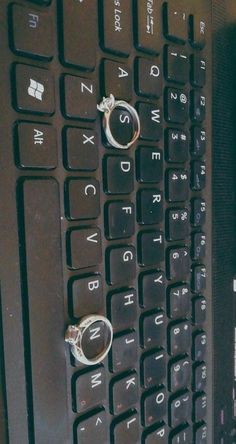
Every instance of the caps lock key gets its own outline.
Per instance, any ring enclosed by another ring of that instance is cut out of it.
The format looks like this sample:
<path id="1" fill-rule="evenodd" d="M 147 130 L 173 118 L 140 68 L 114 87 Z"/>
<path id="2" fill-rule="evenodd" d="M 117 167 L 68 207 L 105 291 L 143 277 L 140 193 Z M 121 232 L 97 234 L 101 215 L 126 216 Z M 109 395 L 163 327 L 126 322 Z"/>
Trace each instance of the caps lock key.
<path id="1" fill-rule="evenodd" d="M 103 37 L 103 45 L 106 50 L 117 53 L 124 56 L 128 56 L 131 48 L 131 31 L 132 27 L 131 12 L 131 0 L 103 0 L 103 31 L 102 29 Z"/>

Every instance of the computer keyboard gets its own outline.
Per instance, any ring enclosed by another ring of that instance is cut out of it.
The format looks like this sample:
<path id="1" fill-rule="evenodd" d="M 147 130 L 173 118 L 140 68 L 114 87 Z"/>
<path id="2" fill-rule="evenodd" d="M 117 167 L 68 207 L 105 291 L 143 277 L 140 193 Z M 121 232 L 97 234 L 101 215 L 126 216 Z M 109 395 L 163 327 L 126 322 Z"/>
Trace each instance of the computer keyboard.
<path id="1" fill-rule="evenodd" d="M 2 428 L 3 443 L 18 444 L 199 444 L 212 443 L 212 404 L 211 229 L 212 200 L 211 195 L 211 74 L 211 1 L 113 0 L 16 0 L 2 0 L 0 7 L 1 144 L 2 201 L 0 205 L 1 221 L 1 248 L 4 259 L 1 268 L 1 311 L 4 355 L 3 374 L 5 417 Z M 115 148 L 112 139 L 121 147 Z"/>

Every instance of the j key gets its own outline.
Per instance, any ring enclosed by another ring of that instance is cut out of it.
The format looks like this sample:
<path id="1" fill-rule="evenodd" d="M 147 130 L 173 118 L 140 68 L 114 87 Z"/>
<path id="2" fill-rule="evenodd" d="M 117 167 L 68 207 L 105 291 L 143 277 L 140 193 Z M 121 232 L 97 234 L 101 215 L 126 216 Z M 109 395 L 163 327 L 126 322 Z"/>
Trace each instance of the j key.
<path id="1" fill-rule="evenodd" d="M 203 363 L 195 367 L 194 372 L 194 390 L 197 391 L 203 391 L 205 388 L 206 384 L 207 372 L 207 368 L 205 363 Z"/>
<path id="2" fill-rule="evenodd" d="M 105 60 L 103 65 L 104 81 L 104 85 L 105 89 L 104 92 L 105 96 L 109 96 L 112 93 L 116 99 L 123 99 L 127 101 L 131 100 L 132 92 L 132 77 L 130 69 L 128 66 L 122 63 L 118 63 L 110 60 Z"/>
<path id="3" fill-rule="evenodd" d="M 131 332 L 121 336 L 115 337 L 113 341 L 111 356 L 111 368 L 113 372 L 123 371 L 129 368 L 134 368 L 138 357 L 138 340 L 137 336 L 135 332 Z"/>
<path id="4" fill-rule="evenodd" d="M 206 132 L 203 128 L 199 127 L 193 127 L 191 133 L 191 153 L 193 156 L 200 157 L 204 155 L 206 151 Z"/>
<path id="5" fill-rule="evenodd" d="M 166 441 L 168 433 L 167 428 L 164 424 L 162 427 L 158 427 L 158 429 L 152 432 L 147 434 L 144 442 L 146 443 L 144 444 L 166 444 L 167 441 Z"/>
<path id="6" fill-rule="evenodd" d="M 67 127 L 66 130 L 65 139 L 66 151 L 65 155 L 66 161 L 66 167 L 71 170 L 92 171 L 96 170 L 98 167 L 98 146 L 97 133 L 93 130 L 82 128 L 77 128 Z"/>
<path id="7" fill-rule="evenodd" d="M 190 427 L 188 427 L 173 436 L 172 439 L 171 444 L 192 444 L 192 433 Z"/>
<path id="8" fill-rule="evenodd" d="M 121 0 L 114 2 L 109 1 L 111 0 L 103 0 L 103 12 L 102 35 L 102 42 L 104 49 L 124 56 L 128 56 L 131 48 L 132 38 L 132 31 L 131 0 Z"/>
<path id="9" fill-rule="evenodd" d="M 156 422 L 161 422 L 165 415 L 166 415 L 167 407 L 167 392 L 165 388 L 163 388 L 149 395 L 146 395 L 143 400 L 142 405 L 142 419 L 143 425 L 147 426 L 151 425 Z"/>
<path id="10" fill-rule="evenodd" d="M 165 304 L 165 296 L 166 280 L 165 275 L 163 271 L 157 271 L 145 273 L 140 276 L 140 285 L 141 305 L 145 308 L 164 308 Z"/>
<path id="11" fill-rule="evenodd" d="M 67 182 L 66 187 L 66 191 L 65 204 L 68 217 L 72 220 L 85 219 L 94 219 L 98 217 L 100 213 L 100 197 L 99 182 L 95 179 L 91 178 L 85 179 L 79 178 L 71 179 Z"/>
<path id="12" fill-rule="evenodd" d="M 97 444 L 103 444 L 109 441 L 108 432 L 108 423 L 106 414 L 104 410 L 102 410 L 97 413 L 84 419 L 78 423 L 77 428 L 77 441 L 81 444 L 88 444 L 89 442 L 93 442 L 95 435 Z"/>
<path id="13" fill-rule="evenodd" d="M 159 5 L 159 2 L 152 2 L 149 7 L 147 1 L 135 2 L 136 9 L 135 38 L 136 47 L 143 51 L 153 53 L 155 54 L 161 51 L 161 5 Z"/>
<path id="14" fill-rule="evenodd" d="M 189 211 L 186 209 L 174 209 L 168 211 L 168 218 L 167 216 L 168 224 L 168 239 L 171 240 L 179 240 L 187 238 L 189 234 Z"/>
<path id="15" fill-rule="evenodd" d="M 182 354 L 187 353 L 190 347 L 191 343 L 191 328 L 190 324 L 187 320 L 186 322 L 182 322 L 174 325 L 170 328 L 169 335 L 169 350 L 171 354 L 175 356 L 179 354 Z"/>
<path id="16" fill-rule="evenodd" d="M 97 274 L 91 274 L 91 275 L 77 279 L 73 279 L 69 284 L 70 305 L 73 317 L 77 318 L 85 316 L 91 313 L 98 313 L 102 311 L 103 307 L 103 295 L 102 282 L 101 275 Z"/>
<path id="17" fill-rule="evenodd" d="M 163 383 L 165 379 L 166 375 L 166 354 L 164 350 L 160 350 L 150 354 L 146 354 L 143 358 L 141 365 L 142 379 L 142 383 L 146 389 L 156 385 L 157 386 Z"/>
<path id="18" fill-rule="evenodd" d="M 183 90 L 172 88 L 167 88 L 165 92 L 166 103 L 165 114 L 165 119 L 170 122 L 182 124 L 186 123 L 188 119 L 189 113 L 189 99 L 187 93 Z M 198 105 L 194 105 L 194 109 Z"/>
<path id="19" fill-rule="evenodd" d="M 89 267 L 96 265 L 100 263 L 102 259 L 101 240 L 101 233 L 99 229 L 95 227 L 93 228 L 74 229 L 69 232 L 67 237 L 68 243 L 68 256 L 67 260 L 69 268 L 77 269 Z"/>
<path id="20" fill-rule="evenodd" d="M 196 398 L 195 397 L 194 408 L 194 418 L 195 422 L 198 422 L 204 420 L 206 416 L 207 404 L 207 398 L 205 394 L 201 394 L 201 395 Z"/>
<path id="21" fill-rule="evenodd" d="M 166 46 L 166 50 L 165 71 L 167 79 L 174 82 L 184 84 L 188 82 L 189 78 L 189 60 L 188 56 L 186 52 L 180 48 L 173 46 Z"/>
<path id="22" fill-rule="evenodd" d="M 169 378 L 170 390 L 173 392 L 189 387 L 191 383 L 191 363 L 189 359 L 188 358 L 184 358 L 175 362 L 175 363 L 171 365 L 170 370 Z"/>
<path id="23" fill-rule="evenodd" d="M 110 156 L 105 159 L 105 190 L 110 194 L 128 194 L 132 192 L 134 187 L 134 165 L 133 161 L 130 157 L 126 156 Z"/>
<path id="24" fill-rule="evenodd" d="M 114 425 L 112 429 L 112 435 L 114 438 L 114 444 L 122 444 L 126 443 L 139 444 L 140 442 L 139 429 L 140 427 L 138 413 L 131 414 L 133 415 L 125 419 L 121 420 Z M 106 442 L 105 440 L 104 443 Z"/>
<path id="25" fill-rule="evenodd" d="M 173 129 L 168 129 L 166 133 L 167 158 L 169 162 L 179 163 L 186 162 L 188 159 L 189 147 L 189 138 L 187 132 L 183 130 Z"/>
<path id="26" fill-rule="evenodd" d="M 138 112 L 140 120 L 140 127 L 141 125 L 140 134 L 140 138 L 143 139 L 154 141 L 160 140 L 162 136 L 162 110 L 158 105 L 158 107 L 153 104 L 147 103 L 139 103 L 138 108 Z"/>
<path id="27" fill-rule="evenodd" d="M 139 383 L 137 374 L 134 372 L 128 375 L 124 378 L 120 379 L 113 383 L 112 388 L 112 406 L 113 414 L 119 414 L 135 406 L 138 401 L 138 391 Z"/>
<path id="28" fill-rule="evenodd" d="M 148 97 L 149 96 L 159 98 L 162 94 L 162 71 L 160 59 L 152 60 L 141 58 L 137 59 L 137 65 L 138 75 L 136 89 L 138 94 L 143 95 Z"/>
<path id="29" fill-rule="evenodd" d="M 192 288 L 195 293 L 200 293 L 204 291 L 206 287 L 206 267 L 203 265 L 195 265 L 197 266 L 193 267 L 192 284 Z"/>
<path id="30" fill-rule="evenodd" d="M 142 329 L 142 345 L 145 347 L 165 347 L 166 343 L 166 318 L 165 313 L 161 311 L 150 315 L 145 315 L 141 321 Z"/>
<path id="31" fill-rule="evenodd" d="M 119 330 L 133 327 L 134 324 L 137 318 L 138 303 L 136 290 L 132 288 L 125 291 L 113 293 L 110 297 L 109 304 L 109 313 L 111 320 L 114 331 L 115 330 L 119 329 Z"/>
<path id="32" fill-rule="evenodd" d="M 196 54 L 192 56 L 191 63 L 191 81 L 192 85 L 197 87 L 201 87 L 205 86 L 206 80 L 206 59 L 202 57 L 198 54 Z"/>
<path id="33" fill-rule="evenodd" d="M 135 228 L 134 204 L 129 201 L 118 201 L 114 202 L 110 202 L 105 209 L 105 215 L 107 223 L 106 226 L 106 234 L 109 239 L 113 239 L 128 238 L 134 234 Z"/>
<path id="34" fill-rule="evenodd" d="M 107 269 L 107 279 L 110 284 L 113 285 L 124 283 L 123 284 L 130 282 L 134 279 L 136 270 L 136 252 L 134 246 L 125 246 L 123 247 L 119 247 L 113 248 L 108 251 L 108 262 L 109 266 Z"/>
<path id="35" fill-rule="evenodd" d="M 100 367 L 95 370 L 84 373 L 77 376 L 74 383 L 75 387 L 74 386 L 76 409 L 77 412 L 81 412 L 101 404 L 104 400 L 106 396 L 106 376 L 105 371 L 103 367 Z"/>
<path id="36" fill-rule="evenodd" d="M 205 120 L 206 112 L 206 96 L 200 91 L 192 91 L 191 96 L 191 117 L 194 122 L 200 123 L 204 121 Z"/>
<path id="37" fill-rule="evenodd" d="M 49 14 L 45 12 L 28 8 L 18 5 L 13 5 L 11 11 L 13 38 L 13 50 L 28 56 L 34 56 L 47 59 L 51 59 L 53 54 L 53 37 L 52 20 Z"/>
<path id="38" fill-rule="evenodd" d="M 14 82 L 15 96 L 15 104 L 18 111 L 29 112 L 40 114 L 48 114 L 50 115 L 54 113 L 55 106 L 54 99 L 54 80 L 50 71 L 22 64 L 17 64 L 15 67 L 15 78 Z"/>
<path id="39" fill-rule="evenodd" d="M 193 299 L 193 320 L 196 325 L 200 325 L 204 323 L 206 319 L 206 307 L 207 309 L 206 303 L 206 299 L 203 297 L 198 297 Z"/>
<path id="40" fill-rule="evenodd" d="M 138 213 L 138 219 L 139 223 L 144 224 L 156 224 L 160 223 L 163 219 L 164 215 L 163 210 L 163 193 L 157 189 L 146 189 L 148 190 L 143 190 L 139 192 L 137 197 Z"/>
<path id="41" fill-rule="evenodd" d="M 206 23 L 205 18 L 199 15 L 195 15 L 190 17 L 190 38 L 192 46 L 201 49 L 205 46 L 206 30 Z"/>
<path id="42" fill-rule="evenodd" d="M 95 69 L 96 60 L 97 38 L 97 0 L 91 0 L 88 2 L 79 2 L 72 0 L 62 0 L 62 22 L 63 26 L 62 35 L 63 61 L 64 63 L 77 66 L 83 69 L 90 70 Z"/>
<path id="43" fill-rule="evenodd" d="M 191 304 L 190 289 L 188 284 L 181 284 L 183 285 L 178 285 L 170 288 L 169 295 L 168 314 L 171 318 L 175 319 L 180 318 L 184 318 L 188 316 L 190 312 L 191 306 Z"/>
<path id="44" fill-rule="evenodd" d="M 52 126 L 38 123 L 30 123 L 20 122 L 17 127 L 17 164 L 22 168 L 49 169 L 57 168 L 57 152 L 56 135 L 55 130 Z"/>
<path id="45" fill-rule="evenodd" d="M 170 421 L 171 427 L 175 427 L 183 423 L 184 423 L 188 422 L 191 418 L 192 406 L 192 402 L 191 397 L 189 392 L 187 392 L 177 397 L 171 402 L 170 409 Z"/>
<path id="46" fill-rule="evenodd" d="M 189 192 L 189 176 L 187 171 L 182 169 L 177 169 L 175 170 L 169 170 L 167 174 L 168 196 L 168 200 L 171 202 L 179 202 L 183 201 L 188 200 Z"/>
<path id="47" fill-rule="evenodd" d="M 201 260 L 205 258 L 206 252 L 206 235 L 203 233 L 200 232 L 198 233 L 193 234 L 192 239 L 192 256 L 194 260 Z"/>
<path id="48" fill-rule="evenodd" d="M 152 231 L 146 232 L 140 234 L 138 241 L 139 251 L 138 249 L 139 255 L 139 263 L 144 266 L 151 265 L 155 265 L 160 263 L 164 258 L 164 237 L 162 232 L 158 231 Z"/>
<path id="49" fill-rule="evenodd" d="M 193 355 L 194 359 L 200 361 L 205 359 L 206 354 L 207 338 L 205 333 L 203 332 L 199 332 L 194 336 L 193 347 Z"/>
<path id="50" fill-rule="evenodd" d="M 182 247 L 178 248 L 174 248 L 170 249 L 169 253 L 168 264 L 168 274 L 170 279 L 174 279 L 180 281 L 186 280 L 190 272 L 190 256 L 189 249 L 186 247 Z"/>
<path id="51" fill-rule="evenodd" d="M 196 228 L 205 224 L 206 214 L 206 203 L 204 199 L 198 198 L 196 198 L 192 200 L 192 223 Z"/>
<path id="52" fill-rule="evenodd" d="M 136 153 L 136 160 L 137 178 L 140 182 L 147 183 L 159 183 L 163 178 L 163 152 L 158 149 L 150 147 L 140 147 Z"/>
<path id="53" fill-rule="evenodd" d="M 97 111 L 97 105 L 96 90 L 94 82 L 90 80 L 76 76 L 66 75 L 64 78 L 64 93 L 63 102 L 64 112 L 67 117 L 76 119 L 87 120 L 92 121 L 96 119 Z"/>
<path id="54" fill-rule="evenodd" d="M 195 439 L 194 443 L 197 444 L 206 444 L 207 442 L 207 426 L 204 424 L 199 427 L 195 429 Z"/>
<path id="55" fill-rule="evenodd" d="M 199 191 L 205 188 L 206 180 L 206 166 L 205 162 L 198 161 L 194 161 L 191 165 L 191 181 L 192 189 L 196 191 Z"/>
<path id="56" fill-rule="evenodd" d="M 185 43 L 188 37 L 188 19 L 187 15 L 185 11 L 176 9 L 173 1 L 173 4 L 165 4 L 164 15 L 165 35 L 171 40 L 176 41 L 180 43 Z"/>

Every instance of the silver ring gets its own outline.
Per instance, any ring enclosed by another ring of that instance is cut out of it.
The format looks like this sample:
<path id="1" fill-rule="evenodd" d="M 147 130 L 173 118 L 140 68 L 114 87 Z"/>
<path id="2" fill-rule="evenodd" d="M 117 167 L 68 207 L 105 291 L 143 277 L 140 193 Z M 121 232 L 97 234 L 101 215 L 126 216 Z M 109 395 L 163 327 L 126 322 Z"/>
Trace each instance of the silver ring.
<path id="1" fill-rule="evenodd" d="M 138 138 L 140 134 L 140 122 L 138 114 L 134 107 L 129 104 L 125 101 L 121 100 L 115 100 L 114 96 L 111 93 L 110 96 L 106 98 L 104 97 L 100 104 L 96 106 L 98 110 L 104 113 L 103 121 L 103 125 L 106 136 L 108 141 L 113 147 L 121 149 L 128 149 Z M 125 145 L 120 144 L 113 136 L 110 127 L 110 119 L 112 111 L 117 107 L 121 107 L 127 110 L 131 115 L 133 119 L 134 129 L 134 134 L 132 140 Z"/>
<path id="2" fill-rule="evenodd" d="M 66 332 L 65 337 L 65 341 L 71 345 L 71 351 L 74 357 L 80 362 L 87 365 L 95 365 L 101 362 L 105 358 L 109 351 L 111 347 L 113 338 L 113 330 L 112 326 L 110 322 L 106 317 L 99 315 L 90 315 L 81 319 L 80 324 L 73 325 L 69 325 Z M 98 355 L 92 359 L 88 359 L 83 351 L 82 342 L 83 337 L 86 331 L 90 326 L 99 321 L 103 322 L 108 328 L 110 332 L 110 337 L 109 342 L 103 352 Z"/>

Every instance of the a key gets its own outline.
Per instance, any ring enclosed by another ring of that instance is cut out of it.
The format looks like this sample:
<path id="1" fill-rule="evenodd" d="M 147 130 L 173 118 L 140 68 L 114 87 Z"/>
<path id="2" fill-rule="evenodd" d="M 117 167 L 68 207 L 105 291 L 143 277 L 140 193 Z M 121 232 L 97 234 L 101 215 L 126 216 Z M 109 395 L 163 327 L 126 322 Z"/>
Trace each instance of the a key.
<path id="1" fill-rule="evenodd" d="M 92 275 L 81 277 L 76 279 L 72 279 L 69 283 L 69 296 L 70 306 L 71 315 L 76 318 L 80 318 L 87 315 L 91 313 L 98 313 L 102 311 L 103 307 L 103 292 L 101 275 L 97 274 L 90 274 Z"/>
<path id="2" fill-rule="evenodd" d="M 193 16 L 190 16 L 190 37 L 191 45 L 196 48 L 201 49 L 205 46 L 206 32 L 206 21 L 204 17 L 199 14 L 197 14 Z"/>
<path id="3" fill-rule="evenodd" d="M 138 340 L 136 332 L 132 332 L 121 336 L 115 337 L 113 341 L 111 356 L 111 369 L 114 373 L 125 370 L 129 368 L 134 368 L 138 357 Z"/>
<path id="4" fill-rule="evenodd" d="M 148 426 L 153 424 L 156 422 L 161 422 L 165 415 L 167 410 L 167 392 L 165 388 L 163 388 L 158 390 L 151 394 L 146 395 L 143 400 L 142 405 L 142 421 L 143 425 Z"/>
<path id="5" fill-rule="evenodd" d="M 106 192 L 110 194 L 128 194 L 132 192 L 134 187 L 134 165 L 133 161 L 130 157 L 126 156 L 110 156 L 105 159 L 105 172 L 104 183 Z"/>
<path id="6" fill-rule="evenodd" d="M 15 90 L 15 106 L 18 111 L 50 115 L 54 113 L 55 106 L 54 99 L 54 81 L 52 73 L 48 70 L 34 67 L 29 65 L 17 64 L 15 67 L 14 92 Z"/>
<path id="7" fill-rule="evenodd" d="M 195 437 L 195 444 L 206 444 L 207 442 L 207 428 L 206 424 L 202 424 L 202 425 L 196 428 L 195 431 L 194 435 Z"/>
<path id="8" fill-rule="evenodd" d="M 176 427 L 182 423 L 188 422 L 191 418 L 192 404 L 191 397 L 189 392 L 185 392 L 185 393 L 177 397 L 171 402 L 170 413 L 170 419 L 171 427 Z"/>
<path id="9" fill-rule="evenodd" d="M 161 63 L 159 59 L 155 59 L 149 60 L 150 59 L 139 58 L 136 65 L 137 73 L 137 79 L 136 86 L 137 94 L 149 97 L 159 98 L 162 94 L 162 70 Z"/>
<path id="10" fill-rule="evenodd" d="M 141 125 L 140 134 L 140 138 L 147 140 L 156 141 L 161 139 L 163 130 L 162 125 L 162 110 L 160 106 L 155 106 L 154 104 L 146 103 L 138 103 L 138 112 L 140 120 L 140 127 Z"/>
<path id="11" fill-rule="evenodd" d="M 150 388 L 156 385 L 157 386 L 161 384 L 165 381 L 166 375 L 166 353 L 163 349 L 155 352 L 147 353 L 142 357 L 141 367 L 142 383 L 145 388 Z"/>
<path id="12" fill-rule="evenodd" d="M 136 160 L 137 178 L 140 182 L 145 183 L 159 183 L 163 178 L 163 154 L 161 150 L 155 148 L 149 147 L 140 147 L 136 152 Z"/>
<path id="13" fill-rule="evenodd" d="M 94 82 L 88 79 L 76 76 L 69 75 L 65 75 L 64 80 L 64 94 L 62 102 L 63 102 L 63 109 L 65 116 L 69 118 L 85 120 L 92 121 L 96 119 L 97 111 L 97 107 L 96 88 Z"/>
<path id="14" fill-rule="evenodd" d="M 183 169 L 178 169 L 174 170 L 169 170 L 167 173 L 167 182 L 168 188 L 167 192 L 168 200 L 171 202 L 179 202 L 188 200 L 189 192 L 189 178 L 188 171 Z"/>
<path id="15" fill-rule="evenodd" d="M 100 213 L 100 194 L 99 183 L 96 179 L 92 178 L 87 178 L 85 179 L 79 178 L 67 180 L 66 185 L 65 206 L 68 218 L 72 220 L 85 219 L 94 219 L 98 217 Z"/>
<path id="16" fill-rule="evenodd" d="M 134 372 L 128 374 L 125 378 L 119 379 L 113 382 L 112 387 L 112 408 L 113 414 L 119 414 L 135 406 L 138 401 L 138 391 L 139 383 L 137 374 Z"/>
<path id="17" fill-rule="evenodd" d="M 203 122 L 205 120 L 206 112 L 206 97 L 203 93 L 202 91 L 192 91 L 191 96 L 191 117 L 194 122 L 199 123 Z"/>
<path id="18" fill-rule="evenodd" d="M 184 358 L 173 363 L 170 368 L 169 377 L 169 382 L 170 390 L 173 392 L 189 387 L 191 383 L 191 363 L 189 359 L 190 358 Z"/>
<path id="19" fill-rule="evenodd" d="M 169 335 L 169 353 L 175 356 L 179 354 L 189 353 L 188 352 L 191 344 L 191 327 L 189 322 L 185 321 L 174 325 L 170 328 Z"/>
<path id="20" fill-rule="evenodd" d="M 130 101 L 132 94 L 132 77 L 130 69 L 127 65 L 109 60 L 105 60 L 103 64 L 104 82 L 104 94 L 107 98 L 112 93 L 116 99 L 123 99 L 126 101 Z"/>
<path id="21" fill-rule="evenodd" d="M 109 315 L 111 319 L 112 325 L 114 330 L 120 330 L 133 327 L 134 324 L 137 318 L 138 303 L 137 294 L 135 289 L 132 288 L 124 291 L 112 293 L 109 297 Z"/>
<path id="22" fill-rule="evenodd" d="M 62 12 L 60 16 L 62 25 L 61 40 L 63 63 L 71 65 L 87 70 L 94 70 L 96 63 L 96 55 L 98 34 L 97 23 L 98 25 L 97 8 L 97 0 L 84 1 L 62 0 Z"/>
<path id="23" fill-rule="evenodd" d="M 174 82 L 184 84 L 188 82 L 189 78 L 189 59 L 187 53 L 183 49 L 176 46 L 167 46 L 165 53 L 165 74 L 168 80 Z"/>
<path id="24" fill-rule="evenodd" d="M 107 275 L 107 281 L 112 285 L 131 282 L 135 278 L 136 268 L 136 252 L 134 247 L 128 245 L 126 246 L 113 248 L 107 251 L 108 260 Z"/>
<path id="25" fill-rule="evenodd" d="M 77 427 L 77 441 L 81 444 L 88 444 L 89 442 L 93 442 L 95 435 L 97 444 L 103 444 L 109 441 L 108 434 L 108 424 L 107 415 L 103 409 L 95 414 L 87 417 L 78 422 Z"/>
<path id="26" fill-rule="evenodd" d="M 194 405 L 194 418 L 195 422 L 199 422 L 205 419 L 206 415 L 207 405 L 207 398 L 205 394 L 203 393 L 195 398 Z"/>
<path id="27" fill-rule="evenodd" d="M 187 92 L 185 90 L 173 88 L 166 88 L 165 93 L 165 101 L 166 105 L 165 110 L 165 119 L 170 122 L 182 124 L 186 123 L 188 119 L 189 113 L 189 100 Z M 195 111 L 195 104 L 194 109 Z"/>
<path id="28" fill-rule="evenodd" d="M 67 127 L 63 135 L 65 140 L 65 163 L 67 168 L 73 170 L 90 171 L 95 171 L 98 167 L 98 143 L 97 134 L 94 130 L 83 128 L 79 128 Z"/>
<path id="29" fill-rule="evenodd" d="M 141 323 L 142 339 L 142 344 L 145 348 L 148 347 L 158 347 L 158 348 L 162 347 L 164 348 L 166 344 L 166 317 L 164 311 L 160 311 L 150 315 L 145 315 L 142 319 Z"/>
<path id="30" fill-rule="evenodd" d="M 195 160 L 197 161 L 192 162 L 191 165 L 191 185 L 193 190 L 198 191 L 199 191 L 205 188 L 206 182 L 206 166 L 205 162 L 199 161 Z"/>
<path id="31" fill-rule="evenodd" d="M 16 4 L 11 7 L 12 34 L 13 32 L 12 41 L 12 47 L 15 52 L 32 57 L 37 57 L 49 60 L 52 58 L 53 52 L 53 28 L 51 16 L 46 12 L 33 9 L 35 8 L 21 6 Z"/>
<path id="32" fill-rule="evenodd" d="M 185 162 L 188 160 L 189 152 L 189 137 L 187 132 L 183 130 L 173 129 L 168 129 L 166 132 L 166 139 L 165 137 L 167 152 L 167 158 L 168 162 L 181 163 Z"/>
<path id="33" fill-rule="evenodd" d="M 139 417 L 137 413 L 133 413 L 132 415 L 125 418 L 116 422 L 112 428 L 112 435 L 114 438 L 114 444 L 122 444 L 127 443 L 138 444 L 140 443 L 139 430 L 140 426 L 139 422 Z"/>
<path id="34" fill-rule="evenodd" d="M 206 80 L 206 59 L 200 56 L 202 55 L 198 54 L 194 54 L 191 59 L 191 82 L 193 86 L 199 87 L 201 88 L 205 86 Z"/>
<path id="35" fill-rule="evenodd" d="M 204 199 L 200 198 L 196 198 L 191 201 L 192 206 L 192 213 L 191 217 L 192 223 L 195 227 L 199 227 L 205 224 L 206 216 L 206 203 Z"/>
<path id="36" fill-rule="evenodd" d="M 168 433 L 167 427 L 164 424 L 162 427 L 158 427 L 158 429 L 147 434 L 145 438 L 145 444 L 166 444 L 166 441 Z"/>
<path id="37" fill-rule="evenodd" d="M 148 309 L 155 308 L 164 308 L 165 304 L 165 297 L 166 279 L 165 275 L 163 271 L 155 271 L 141 274 L 139 282 L 140 286 L 141 304 L 143 307 Z"/>
<path id="38" fill-rule="evenodd" d="M 183 208 L 185 209 L 175 209 L 169 210 L 167 213 L 168 233 L 168 239 L 171 240 L 179 240 L 187 238 L 189 234 L 190 222 L 189 212 L 188 209 Z"/>
<path id="39" fill-rule="evenodd" d="M 206 303 L 206 299 L 203 297 L 198 297 L 193 299 L 193 320 L 196 325 L 200 325 L 204 323 L 206 319 L 206 310 L 207 306 Z"/>
<path id="40" fill-rule="evenodd" d="M 131 4 L 131 0 L 121 0 L 114 2 L 109 1 L 111 0 L 104 0 L 102 6 L 103 4 L 103 12 L 102 35 L 102 45 L 105 50 L 119 54 L 123 56 L 128 56 L 130 52 L 131 48 L 132 38 L 132 25 Z"/>
<path id="41" fill-rule="evenodd" d="M 139 263 L 144 266 L 151 265 L 156 265 L 163 261 L 164 257 L 164 237 L 162 232 L 158 231 L 151 231 L 147 232 L 144 232 L 139 235 L 138 242 L 138 251 Z"/>
<path id="42" fill-rule="evenodd" d="M 204 291 L 206 287 L 206 267 L 203 265 L 197 265 L 193 267 L 192 280 L 192 288 L 195 293 L 200 293 Z"/>
<path id="43" fill-rule="evenodd" d="M 138 217 L 138 222 L 142 224 L 157 224 L 162 222 L 164 216 L 163 209 L 163 193 L 157 189 L 148 189 L 146 190 L 142 190 L 138 193 L 137 197 Z"/>
<path id="44" fill-rule="evenodd" d="M 77 269 L 89 267 L 96 265 L 100 263 L 102 259 L 101 240 L 101 234 L 100 229 L 96 227 L 92 228 L 87 228 L 73 229 L 67 233 L 67 258 L 68 266 L 73 269 Z"/>
<path id="45" fill-rule="evenodd" d="M 187 427 L 176 434 L 172 437 L 171 444 L 192 444 L 192 433 L 190 427 Z"/>
<path id="46" fill-rule="evenodd" d="M 190 272 L 190 256 L 189 249 L 186 247 L 182 247 L 178 248 L 172 248 L 169 250 L 168 259 L 168 275 L 170 279 L 174 279 L 180 281 L 185 281 L 188 276 Z"/>
<path id="47" fill-rule="evenodd" d="M 75 399 L 76 411 L 81 412 L 96 406 L 102 404 L 106 397 L 106 376 L 104 367 L 100 367 L 95 370 L 80 374 L 76 378 L 74 382 L 73 390 Z"/>
<path id="48" fill-rule="evenodd" d="M 193 127 L 191 131 L 191 152 L 192 156 L 199 157 L 203 156 L 205 154 L 206 150 L 206 130 L 201 127 L 195 126 L 197 127 Z"/>
<path id="49" fill-rule="evenodd" d="M 118 201 L 114 202 L 110 202 L 105 208 L 106 228 L 106 234 L 109 239 L 114 239 L 127 238 L 133 235 L 135 230 L 135 218 L 134 214 L 135 212 L 134 208 L 134 204 L 129 201 Z"/>
<path id="50" fill-rule="evenodd" d="M 173 287 L 171 287 L 169 291 L 168 306 L 168 314 L 171 318 L 175 319 L 188 317 L 191 308 L 191 304 L 190 289 L 188 284 L 184 284 L 180 285 L 177 285 Z"/>
<path id="51" fill-rule="evenodd" d="M 195 391 L 203 391 L 205 388 L 206 384 L 207 372 L 207 368 L 205 363 L 201 363 L 194 368 L 194 382 L 193 386 Z"/>
<path id="52" fill-rule="evenodd" d="M 205 258 L 206 252 L 206 235 L 203 233 L 199 232 L 192 235 L 192 258 L 195 260 L 202 260 Z"/>
<path id="53" fill-rule="evenodd" d="M 135 29 L 134 27 L 135 35 L 135 41 L 137 48 L 143 51 L 156 54 L 160 52 L 161 48 L 161 31 L 160 33 L 161 25 L 161 4 L 158 2 L 154 2 L 149 6 L 145 1 L 135 2 Z"/>
<path id="54" fill-rule="evenodd" d="M 173 40 L 179 43 L 185 43 L 188 37 L 188 18 L 186 13 L 187 12 L 181 9 L 177 9 L 174 5 L 174 1 L 173 4 L 169 3 L 164 5 L 164 24 L 166 37 L 171 40 Z"/>
<path id="55" fill-rule="evenodd" d="M 193 357 L 194 359 L 199 361 L 204 360 L 206 355 L 207 339 L 206 334 L 203 332 L 199 332 L 194 336 L 193 345 Z"/>

